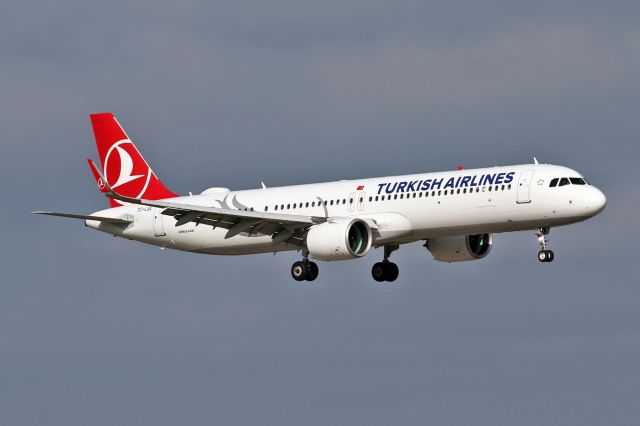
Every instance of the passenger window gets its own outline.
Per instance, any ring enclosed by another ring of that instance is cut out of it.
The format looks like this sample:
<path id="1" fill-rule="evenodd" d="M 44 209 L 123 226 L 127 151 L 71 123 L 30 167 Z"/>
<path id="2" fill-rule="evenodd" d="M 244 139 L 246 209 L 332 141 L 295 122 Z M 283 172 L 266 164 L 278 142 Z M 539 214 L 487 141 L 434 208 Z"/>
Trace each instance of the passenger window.
<path id="1" fill-rule="evenodd" d="M 581 178 L 569 178 L 571 184 L 578 185 L 584 185 L 586 184 L 584 180 Z"/>
<path id="2" fill-rule="evenodd" d="M 569 179 L 567 178 L 561 178 L 558 186 L 562 186 L 569 185 L 570 183 Z"/>
<path id="3" fill-rule="evenodd" d="M 551 180 L 549 187 L 556 187 L 558 182 L 559 178 L 555 178 Z"/>
<path id="4" fill-rule="evenodd" d="M 278 211 L 276 210 L 278 210 L 278 206 L 276 205 L 275 204 L 274 210 Z"/>
<path id="5" fill-rule="evenodd" d="M 333 206 L 334 202 L 334 200 L 331 200 L 330 203 L 331 206 Z"/>
<path id="6" fill-rule="evenodd" d="M 404 194 L 400 194 L 400 199 L 403 199 L 404 198 Z"/>
<path id="7" fill-rule="evenodd" d="M 346 199 L 343 199 L 343 204 L 346 204 Z"/>
<path id="8" fill-rule="evenodd" d="M 448 190 L 445 190 L 444 193 L 445 196 L 448 195 Z"/>
<path id="9" fill-rule="evenodd" d="M 508 190 L 511 190 L 512 186 L 510 183 L 508 186 Z"/>
<path id="10" fill-rule="evenodd" d="M 349 200 L 349 204 L 353 204 L 353 200 L 351 197 Z"/>

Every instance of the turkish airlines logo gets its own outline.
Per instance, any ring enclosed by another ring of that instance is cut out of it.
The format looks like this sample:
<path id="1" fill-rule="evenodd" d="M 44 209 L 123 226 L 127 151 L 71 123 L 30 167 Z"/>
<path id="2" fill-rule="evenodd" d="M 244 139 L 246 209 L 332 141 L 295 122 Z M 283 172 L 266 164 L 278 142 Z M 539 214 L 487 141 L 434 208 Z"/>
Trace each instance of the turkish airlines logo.
<path id="1" fill-rule="evenodd" d="M 137 198 L 141 198 L 145 192 L 149 183 L 152 172 L 143 158 L 130 140 L 125 139 L 117 142 L 111 146 L 106 155 L 104 162 L 104 174 L 107 181 L 114 190 L 119 188 L 117 192 L 123 195 Z M 104 182 L 97 182 L 100 184 L 104 186 Z"/>

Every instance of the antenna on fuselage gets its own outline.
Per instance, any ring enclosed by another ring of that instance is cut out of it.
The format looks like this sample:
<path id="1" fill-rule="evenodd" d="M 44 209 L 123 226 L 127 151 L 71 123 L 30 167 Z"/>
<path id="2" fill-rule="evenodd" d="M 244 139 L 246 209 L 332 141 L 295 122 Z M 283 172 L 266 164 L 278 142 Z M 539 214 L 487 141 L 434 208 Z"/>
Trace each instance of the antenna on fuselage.
<path id="1" fill-rule="evenodd" d="M 262 189 L 267 189 L 266 184 L 265 186 L 264 182 L 261 181 Z"/>
<path id="2" fill-rule="evenodd" d="M 540 164 L 539 163 L 536 157 L 534 155 L 533 160 L 534 158 L 534 164 L 536 165 Z"/>

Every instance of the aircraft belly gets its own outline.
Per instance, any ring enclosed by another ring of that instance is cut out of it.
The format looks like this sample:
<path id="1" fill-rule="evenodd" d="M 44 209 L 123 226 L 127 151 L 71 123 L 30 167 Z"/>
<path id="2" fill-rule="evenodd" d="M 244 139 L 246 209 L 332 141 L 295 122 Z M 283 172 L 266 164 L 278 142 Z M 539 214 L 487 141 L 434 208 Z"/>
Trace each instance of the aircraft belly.
<path id="1" fill-rule="evenodd" d="M 299 247 L 293 245 L 281 244 L 274 246 L 270 235 L 249 236 L 240 234 L 227 239 L 225 239 L 228 230 L 220 228 L 213 229 L 209 226 L 202 226 L 185 225 L 180 227 L 174 227 L 173 231 L 168 232 L 168 236 L 172 235 L 166 247 L 208 254 L 235 255 L 261 253 L 288 250 L 294 250 Z"/>

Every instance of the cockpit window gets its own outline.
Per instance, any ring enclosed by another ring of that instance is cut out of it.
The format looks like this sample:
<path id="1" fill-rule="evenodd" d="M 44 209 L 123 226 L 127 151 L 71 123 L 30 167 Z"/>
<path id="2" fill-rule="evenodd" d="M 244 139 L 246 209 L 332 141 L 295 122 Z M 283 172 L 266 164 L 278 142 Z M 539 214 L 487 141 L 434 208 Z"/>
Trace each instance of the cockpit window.
<path id="1" fill-rule="evenodd" d="M 569 179 L 567 178 L 561 178 L 558 186 L 562 186 L 569 185 L 570 183 Z"/>
<path id="2" fill-rule="evenodd" d="M 576 185 L 584 185 L 587 183 L 581 178 L 577 178 L 571 177 L 573 178 L 569 178 L 571 184 Z"/>
<path id="3" fill-rule="evenodd" d="M 552 179 L 549 186 L 552 187 L 556 187 L 558 182 L 559 178 L 555 178 L 553 179 Z"/>

